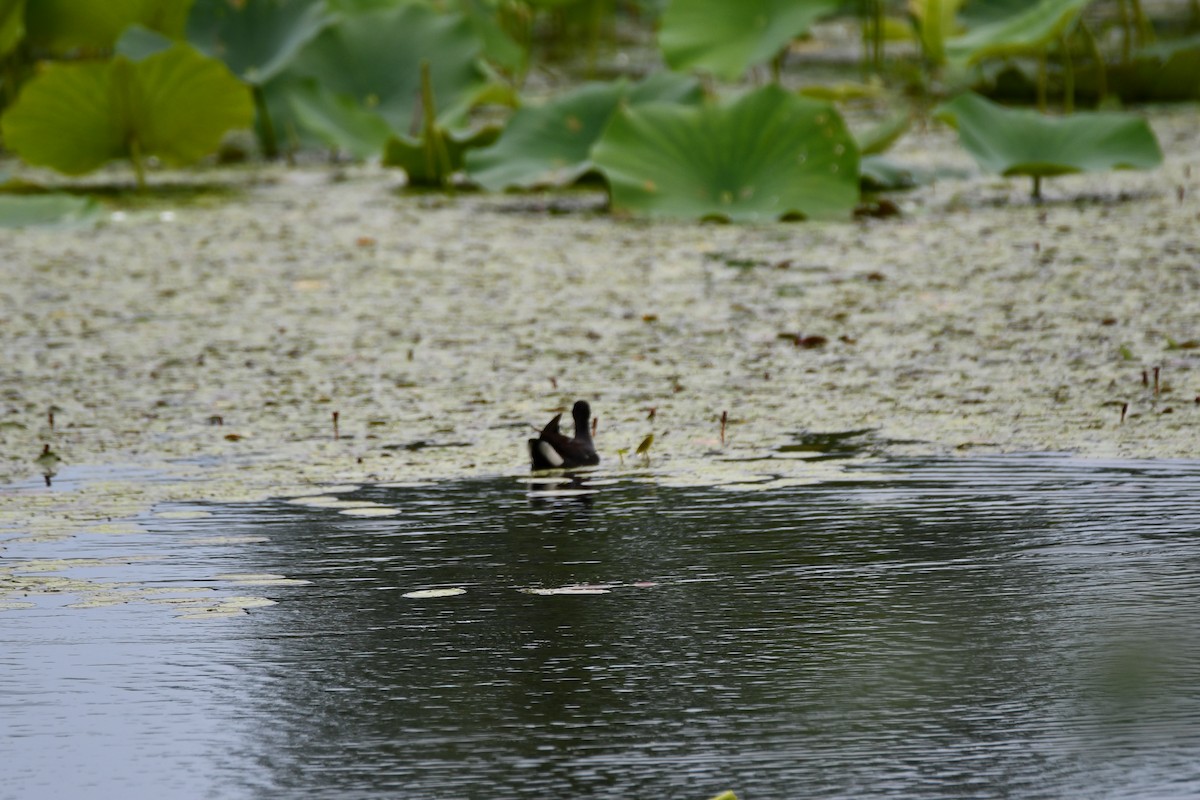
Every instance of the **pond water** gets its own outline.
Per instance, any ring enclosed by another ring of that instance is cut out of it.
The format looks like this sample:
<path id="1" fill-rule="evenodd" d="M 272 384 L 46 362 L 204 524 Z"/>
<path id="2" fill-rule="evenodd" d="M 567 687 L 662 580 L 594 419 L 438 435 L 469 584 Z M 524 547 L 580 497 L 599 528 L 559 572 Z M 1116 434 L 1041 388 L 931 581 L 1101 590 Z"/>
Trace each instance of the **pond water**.
<path id="1" fill-rule="evenodd" d="M 66 608 L 77 596 L 39 595 L 34 608 L 0 613 L 1 798 L 309 798 L 705 798 L 733 788 L 741 799 L 842 797 L 925 798 L 1196 797 L 1200 786 L 1200 462 L 1092 462 L 1033 456 L 937 460 L 887 460 L 839 480 L 807 485 L 673 488 L 628 475 L 593 475 L 584 494 L 532 498 L 517 477 L 407 487 L 366 487 L 337 495 L 399 509 L 397 517 L 360 518 L 287 502 L 208 508 L 209 517 L 141 520 L 144 534 L 84 535 L 60 542 L 10 542 L 4 559 L 89 557 L 63 574 L 163 590 L 195 585 L 279 601 L 240 616 L 180 620 L 169 606 L 139 601 L 96 608 Z M 309 583 L 229 587 L 215 576 L 270 572 Z M 405 596 L 440 587 L 466 590 L 452 597 Z"/>

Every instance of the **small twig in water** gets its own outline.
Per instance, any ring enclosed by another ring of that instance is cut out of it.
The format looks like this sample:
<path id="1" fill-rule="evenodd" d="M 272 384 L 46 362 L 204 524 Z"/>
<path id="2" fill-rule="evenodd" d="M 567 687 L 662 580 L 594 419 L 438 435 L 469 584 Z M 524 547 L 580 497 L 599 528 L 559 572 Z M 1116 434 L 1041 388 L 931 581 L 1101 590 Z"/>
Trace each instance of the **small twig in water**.
<path id="1" fill-rule="evenodd" d="M 726 442 L 726 431 L 728 416 L 727 411 L 723 411 L 720 420 L 720 437 L 721 445 L 724 446 Z"/>
<path id="2" fill-rule="evenodd" d="M 592 418 L 591 427 L 591 434 L 593 438 L 595 437 L 598 425 L 598 416 Z"/>
<path id="3" fill-rule="evenodd" d="M 1148 371 L 1145 369 L 1143 369 L 1141 375 L 1142 380 L 1142 384 L 1145 388 L 1149 386 L 1149 382 Z"/>
<path id="4" fill-rule="evenodd" d="M 1127 414 L 1129 406 L 1129 402 L 1123 402 L 1121 407 L 1121 411 L 1120 424 L 1124 424 Z"/>
<path id="5" fill-rule="evenodd" d="M 652 422 L 655 418 L 656 414 L 656 407 L 649 407 L 646 409 L 647 413 L 647 420 Z"/>
<path id="6" fill-rule="evenodd" d="M 1154 387 L 1153 388 L 1155 397 L 1158 397 L 1160 393 L 1160 367 L 1157 366 L 1153 368 Z"/>
<path id="7" fill-rule="evenodd" d="M 557 381 L 556 377 L 552 376 L 549 378 L 552 388 L 553 389 L 557 390 Z"/>
<path id="8" fill-rule="evenodd" d="M 340 438 L 339 431 L 339 411 L 332 411 L 333 437 L 336 442 Z"/>

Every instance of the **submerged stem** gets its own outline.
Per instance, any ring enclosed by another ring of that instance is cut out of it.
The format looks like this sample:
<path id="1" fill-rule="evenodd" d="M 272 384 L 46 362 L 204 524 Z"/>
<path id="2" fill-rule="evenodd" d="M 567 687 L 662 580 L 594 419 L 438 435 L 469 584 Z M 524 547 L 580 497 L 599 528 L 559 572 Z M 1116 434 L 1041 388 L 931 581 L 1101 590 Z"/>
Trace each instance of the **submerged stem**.
<path id="1" fill-rule="evenodd" d="M 1060 45 L 1063 61 L 1063 91 L 1064 97 L 1063 101 L 1065 113 L 1070 114 L 1074 112 L 1075 98 L 1075 75 L 1069 39 L 1065 34 L 1060 37 Z"/>
<path id="2" fill-rule="evenodd" d="M 136 136 L 131 138 L 129 144 L 131 161 L 134 168 L 138 190 L 145 191 L 146 187 L 144 163 L 140 143 Z"/>
<path id="3" fill-rule="evenodd" d="M 260 144 L 264 157 L 270 160 L 276 159 L 279 154 L 279 149 L 277 136 L 262 87 L 258 84 L 252 84 L 252 95 L 258 117 L 260 129 Z"/>

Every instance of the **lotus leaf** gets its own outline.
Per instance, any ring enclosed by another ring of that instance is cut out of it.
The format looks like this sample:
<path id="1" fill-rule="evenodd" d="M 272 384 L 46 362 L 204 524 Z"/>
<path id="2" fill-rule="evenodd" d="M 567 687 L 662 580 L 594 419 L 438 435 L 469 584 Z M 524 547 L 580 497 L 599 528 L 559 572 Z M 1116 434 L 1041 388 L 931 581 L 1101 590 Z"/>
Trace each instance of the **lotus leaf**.
<path id="1" fill-rule="evenodd" d="M 469 153 L 466 158 L 466 166 L 473 179 L 486 189 L 495 191 L 514 186 L 557 185 L 569 184 L 592 169 L 591 150 L 623 99 L 631 105 L 653 102 L 696 103 L 702 98 L 699 84 L 693 79 L 665 72 L 653 76 L 631 87 L 622 82 L 585 84 L 541 106 L 522 108 L 515 113 L 498 141 L 491 147 Z"/>
<path id="2" fill-rule="evenodd" d="M 656 104 L 623 108 L 616 114 L 593 151 L 593 161 L 609 181 L 613 207 L 660 217 L 713 217 L 741 221 L 768 221 L 785 216 L 842 217 L 851 212 L 858 199 L 858 149 L 839 114 L 829 105 L 793 95 L 773 85 L 752 91 L 730 103 L 696 107 Z"/>
<path id="3" fill-rule="evenodd" d="M 187 25 L 189 40 L 205 53 L 221 59 L 237 74 L 249 83 L 262 85 L 280 73 L 298 52 L 334 20 L 320 0 L 248 0 L 234 4 L 226 0 L 197 0 Z"/>
<path id="4" fill-rule="evenodd" d="M 340 148 L 355 158 L 365 159 L 379 154 L 393 133 L 387 122 L 374 111 L 364 109 L 353 97 L 336 94 L 320 85 L 314 80 L 304 80 L 289 86 L 286 95 L 292 114 L 302 127 L 330 147 Z"/>
<path id="5" fill-rule="evenodd" d="M 15 48 L 25 35 L 25 0 L 0 0 L 0 57 L 5 56 Z"/>
<path id="6" fill-rule="evenodd" d="M 5 143 L 29 163 L 47 166 L 68 174 L 80 174 L 97 168 L 113 159 L 132 158 L 140 174 L 141 158 L 154 155 L 171 165 L 187 164 L 216 149 L 227 129 L 249 126 L 253 113 L 249 91 L 221 62 L 205 57 L 186 44 L 178 44 L 136 62 L 120 54 L 108 62 L 50 64 L 25 86 L 20 96 L 1 121 Z"/>
<path id="7" fill-rule="evenodd" d="M 814 21 L 833 12 L 838 6 L 836 0 L 707 0 L 671 0 L 662 18 L 658 44 L 668 65 L 675 70 L 700 69 L 726 80 L 738 80 L 749 67 L 764 63 L 777 56 L 792 39 L 805 33 Z"/>
<path id="8" fill-rule="evenodd" d="M 1162 154 L 1155 136 L 1144 119 L 1132 114 L 1104 112 L 1082 112 L 1063 117 L 1051 117 L 1031 110 L 1006 108 L 973 93 L 965 93 L 937 108 L 934 114 L 957 128 L 962 145 L 984 169 L 1004 175 L 1028 175 L 1036 179 L 1055 175 L 1116 169 L 1146 169 L 1158 166 L 1162 160 Z"/>
<path id="9" fill-rule="evenodd" d="M 0 195 L 0 228 L 22 227 L 36 225 L 69 225 L 85 223 L 95 218 L 99 212 L 99 205 L 90 198 L 73 196 L 66 194 L 47 194 L 31 196 L 22 196 Z"/>
<path id="10" fill-rule="evenodd" d="M 1015 14 L 976 28 L 964 35 L 950 40 L 946 45 L 948 56 L 973 65 L 986 58 L 1020 55 L 1042 50 L 1055 41 L 1073 25 L 1090 0 L 1043 0 L 1037 4 Z"/>
<path id="11" fill-rule="evenodd" d="M 192 0 L 35 0 L 27 4 L 25 19 L 28 42 L 58 52 L 79 48 L 98 50 L 110 50 L 128 26 L 137 23 L 174 39 L 182 39 Z"/>
<path id="12" fill-rule="evenodd" d="M 430 63 L 433 88 L 439 103 L 439 121 L 450 126 L 459 121 L 486 86 L 478 61 L 483 46 L 468 22 L 459 14 L 441 14 L 422 4 L 411 4 L 347 15 L 319 35 L 303 49 L 291 67 L 298 74 L 315 79 L 326 90 L 354 100 L 360 109 L 378 113 L 396 133 L 410 132 L 420 88 L 420 63 L 426 60 Z"/>

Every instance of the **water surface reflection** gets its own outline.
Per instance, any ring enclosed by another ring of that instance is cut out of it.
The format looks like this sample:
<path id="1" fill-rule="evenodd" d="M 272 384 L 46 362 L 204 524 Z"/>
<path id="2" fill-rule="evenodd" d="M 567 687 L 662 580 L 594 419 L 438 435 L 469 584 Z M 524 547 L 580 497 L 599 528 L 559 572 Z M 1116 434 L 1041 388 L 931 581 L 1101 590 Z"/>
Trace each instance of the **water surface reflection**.
<path id="1" fill-rule="evenodd" d="M 285 504 L 221 510 L 208 524 L 269 533 L 270 542 L 238 550 L 241 566 L 310 580 L 312 585 L 272 590 L 280 605 L 218 627 L 188 628 L 208 644 L 182 639 L 181 623 L 160 618 L 144 625 L 172 631 L 153 642 L 161 660 L 132 665 L 169 684 L 179 653 L 201 648 L 209 662 L 185 696 L 213 695 L 209 717 L 231 721 L 223 735 L 201 735 L 196 770 L 224 796 L 380 797 L 574 797 L 705 798 L 730 787 L 746 798 L 847 797 L 1179 797 L 1200 794 L 1200 626 L 1200 464 L 1083 462 L 1043 457 L 889 463 L 895 480 L 825 484 L 756 492 L 669 488 L 627 480 L 603 485 L 588 505 L 571 500 L 532 504 L 514 478 L 415 488 L 366 488 L 348 496 L 400 507 L 396 518 L 361 519 Z M 544 596 L 518 590 L 583 585 L 608 588 L 601 594 Z M 170 695 L 140 692 L 126 693 L 160 720 Z M 462 587 L 460 596 L 415 600 L 404 593 L 435 587 Z M 27 704 L 18 709 L 29 737 L 39 736 L 37 710 Z M 99 636 L 117 612 L 93 616 Z M 147 785 L 167 781 L 146 765 Z M 102 714 L 110 694 L 89 710 Z"/>

